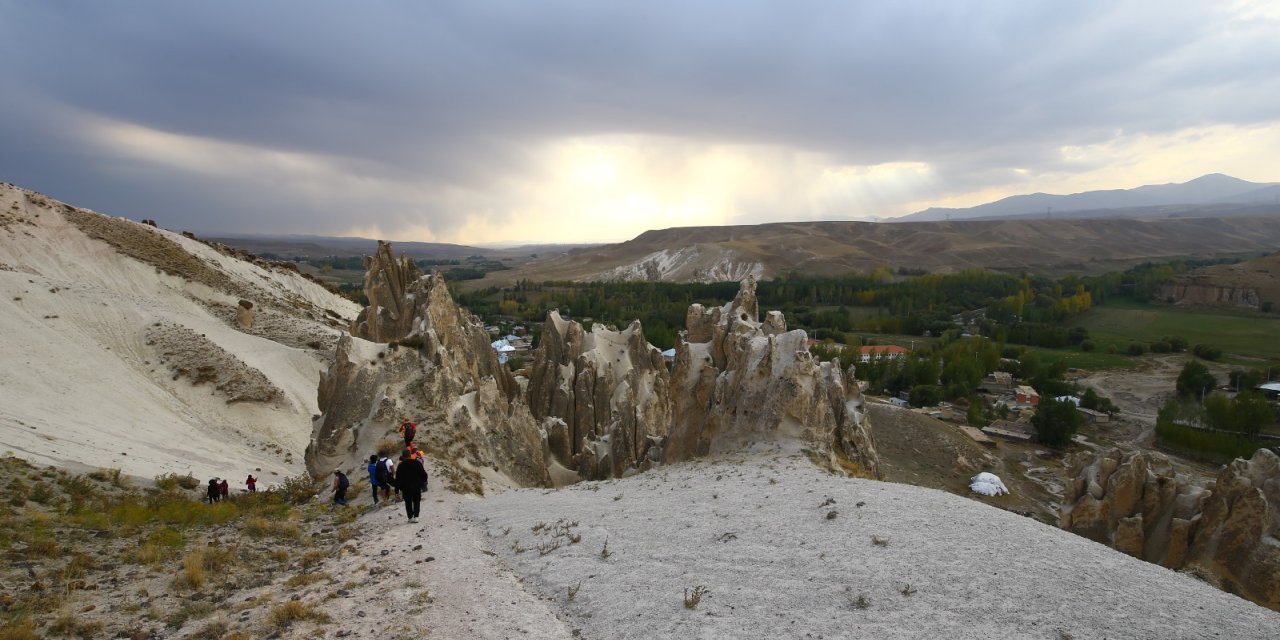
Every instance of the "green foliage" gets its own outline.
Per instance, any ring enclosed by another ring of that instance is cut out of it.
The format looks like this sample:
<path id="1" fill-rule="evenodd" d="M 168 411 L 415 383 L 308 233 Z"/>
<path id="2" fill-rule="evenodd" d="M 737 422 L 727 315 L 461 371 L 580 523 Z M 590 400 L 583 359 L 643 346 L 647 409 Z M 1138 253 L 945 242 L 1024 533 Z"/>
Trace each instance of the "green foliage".
<path id="1" fill-rule="evenodd" d="M 1031 421 L 1036 433 L 1038 441 L 1052 448 L 1061 448 L 1068 445 L 1082 422 L 1082 418 L 1072 402 L 1064 401 L 1059 401 L 1047 396 L 1041 400 Z"/>
<path id="2" fill-rule="evenodd" d="M 1196 344 L 1192 350 L 1193 354 L 1206 360 L 1215 361 L 1219 359 L 1222 355 L 1222 349 L 1217 347 L 1205 344 Z"/>
<path id="3" fill-rule="evenodd" d="M 980 400 L 976 396 L 970 399 L 970 403 L 966 411 L 966 420 L 968 424 L 979 427 L 986 426 L 988 423 L 984 416 L 983 406 Z"/>
<path id="4" fill-rule="evenodd" d="M 1212 375 L 1204 364 L 1194 360 L 1188 360 L 1184 365 L 1176 381 L 1176 391 L 1178 396 L 1198 398 L 1214 388 L 1217 384 L 1216 378 Z"/>
<path id="5" fill-rule="evenodd" d="M 1246 370 L 1234 370 L 1229 373 L 1229 385 L 1239 391 L 1248 391 L 1254 389 L 1265 381 L 1265 377 L 1262 371 L 1254 369 Z"/>
<path id="6" fill-rule="evenodd" d="M 1087 388 L 1082 395 L 1080 404 L 1082 408 L 1105 412 L 1112 415 L 1119 413 L 1119 407 L 1110 399 L 1099 395 L 1091 388 Z"/>
<path id="7" fill-rule="evenodd" d="M 1180 403 L 1171 399 L 1158 413 L 1156 428 L 1157 439 L 1161 445 L 1224 464 L 1236 458 L 1249 458 L 1260 446 L 1245 437 L 1229 433 L 1210 431 L 1195 428 L 1190 423 L 1203 420 L 1203 411 L 1191 403 Z"/>
<path id="8" fill-rule="evenodd" d="M 918 407 L 935 406 L 942 400 L 942 391 L 940 387 L 933 385 L 917 385 L 911 389 L 910 394 L 909 401 L 912 406 Z"/>
<path id="9" fill-rule="evenodd" d="M 1264 426 L 1272 423 L 1275 419 L 1274 413 L 1266 399 L 1256 393 L 1244 392 L 1231 399 L 1221 393 L 1215 393 L 1205 398 L 1204 405 L 1205 422 L 1210 428 L 1238 432 L 1252 438 L 1258 434 Z"/>

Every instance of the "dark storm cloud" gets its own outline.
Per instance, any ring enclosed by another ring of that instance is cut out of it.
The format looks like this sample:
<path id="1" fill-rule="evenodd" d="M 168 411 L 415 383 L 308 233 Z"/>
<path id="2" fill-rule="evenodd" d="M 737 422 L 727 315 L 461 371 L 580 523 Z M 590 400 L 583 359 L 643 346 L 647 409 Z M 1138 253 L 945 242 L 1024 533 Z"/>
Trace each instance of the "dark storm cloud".
<path id="1" fill-rule="evenodd" d="M 385 229 L 423 223 L 441 234 L 455 228 L 458 201 L 494 190 L 532 170 L 530 154 L 540 143 L 569 136 L 643 134 L 716 143 L 773 145 L 826 154 L 840 163 L 928 162 L 935 168 L 938 194 L 991 185 L 1015 168 L 1062 169 L 1058 147 L 1106 142 L 1120 132 L 1158 134 L 1201 125 L 1270 123 L 1280 111 L 1280 33 L 1264 17 L 1223 18 L 1207 3 L 724 2 L 704 3 L 494 2 L 418 3 L 217 2 L 213 3 L 0 2 L 0 54 L 6 59 L 0 108 L 0 177 L 113 213 L 162 218 L 171 226 L 213 230 L 336 230 L 351 224 L 352 207 L 380 215 Z M 404 187 L 333 199 L 284 180 L 248 180 L 128 157 L 86 139 L 86 120 L 95 119 L 265 151 L 316 157 L 345 178 Z"/>

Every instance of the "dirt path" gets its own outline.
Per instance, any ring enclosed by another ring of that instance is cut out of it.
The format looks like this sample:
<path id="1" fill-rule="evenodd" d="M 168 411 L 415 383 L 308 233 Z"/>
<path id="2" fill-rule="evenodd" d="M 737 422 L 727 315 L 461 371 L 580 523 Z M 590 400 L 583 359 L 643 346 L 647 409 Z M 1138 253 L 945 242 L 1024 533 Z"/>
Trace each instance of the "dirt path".
<path id="1" fill-rule="evenodd" d="M 360 508 L 371 509 L 359 519 L 365 535 L 352 541 L 357 550 L 329 563 L 327 570 L 341 582 L 356 583 L 343 589 L 326 607 L 336 624 L 325 629 L 339 637 L 388 639 L 426 637 L 503 639 L 508 638 L 573 638 L 550 604 L 527 591 L 500 559 L 487 550 L 481 530 L 459 511 L 459 507 L 476 498 L 457 495 L 434 483 L 423 501 L 419 523 L 409 524 L 401 502 L 371 508 L 368 494 L 360 495 Z"/>

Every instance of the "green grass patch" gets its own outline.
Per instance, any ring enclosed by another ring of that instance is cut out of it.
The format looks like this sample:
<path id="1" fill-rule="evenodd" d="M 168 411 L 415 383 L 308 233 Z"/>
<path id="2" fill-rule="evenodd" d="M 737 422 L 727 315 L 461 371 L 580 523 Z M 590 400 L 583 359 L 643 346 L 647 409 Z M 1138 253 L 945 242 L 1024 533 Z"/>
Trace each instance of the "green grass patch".
<path id="1" fill-rule="evenodd" d="M 1219 347 L 1229 354 L 1250 358 L 1280 358 L 1280 317 L 1250 311 L 1185 309 L 1116 299 L 1104 306 L 1096 307 L 1074 318 L 1070 323 L 1088 330 L 1099 351 L 1105 352 L 1109 344 L 1114 344 L 1121 353 L 1132 340 L 1146 344 L 1158 340 L 1163 336 L 1176 335 L 1185 338 L 1190 345 L 1207 344 Z"/>
<path id="2" fill-rule="evenodd" d="M 1085 370 L 1120 369 L 1134 368 L 1136 364 L 1132 358 L 1118 353 L 1114 354 L 1096 351 L 1087 352 L 1071 349 L 1053 349 L 1032 347 L 1028 350 L 1038 356 L 1043 364 L 1049 365 L 1061 362 L 1065 363 L 1067 367 Z"/>

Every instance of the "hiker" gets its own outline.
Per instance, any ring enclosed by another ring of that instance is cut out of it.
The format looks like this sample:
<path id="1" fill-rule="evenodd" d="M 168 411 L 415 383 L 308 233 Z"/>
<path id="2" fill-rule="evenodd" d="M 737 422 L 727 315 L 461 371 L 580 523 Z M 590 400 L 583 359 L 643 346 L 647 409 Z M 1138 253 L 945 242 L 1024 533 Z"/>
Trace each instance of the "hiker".
<path id="1" fill-rule="evenodd" d="M 369 457 L 369 461 L 367 468 L 373 501 L 375 507 L 379 501 L 379 492 L 380 482 L 378 477 L 381 466 L 379 463 L 377 454 L 374 454 Z"/>
<path id="2" fill-rule="evenodd" d="M 405 418 L 399 428 L 398 431 L 404 438 L 406 448 L 410 447 L 414 439 L 416 432 L 416 425 L 412 422 Z"/>
<path id="3" fill-rule="evenodd" d="M 245 482 L 248 492 L 252 493 L 256 493 L 256 487 L 257 479 L 251 474 L 249 474 Z"/>
<path id="4" fill-rule="evenodd" d="M 220 492 L 220 488 L 217 478 L 209 479 L 207 491 L 207 500 L 209 504 L 213 504 L 219 500 Z"/>
<path id="5" fill-rule="evenodd" d="M 396 470 L 396 482 L 404 499 L 407 517 L 410 523 L 416 523 L 420 512 L 421 494 L 427 483 L 427 473 L 422 463 L 406 451 L 401 457 L 401 461 Z"/>
<path id="6" fill-rule="evenodd" d="M 347 505 L 346 493 L 350 483 L 346 475 L 340 470 L 334 470 L 335 477 L 331 491 L 334 495 L 333 502 L 338 505 Z"/>
<path id="7" fill-rule="evenodd" d="M 388 502 L 391 498 L 392 490 L 394 486 L 394 472 L 392 462 L 384 455 L 377 458 L 374 472 L 377 484 L 383 493 L 383 500 Z M 399 496 L 399 489 L 395 488 L 397 500 Z M 377 488 L 374 489 L 376 494 Z"/>
<path id="8" fill-rule="evenodd" d="M 425 469 L 425 452 L 418 448 L 416 444 L 410 444 L 407 449 L 407 452 L 413 457 L 419 460 L 419 462 L 423 464 Z"/>
<path id="9" fill-rule="evenodd" d="M 220 500 L 226 500 L 229 496 L 229 482 L 225 479 L 221 479 L 219 486 L 219 490 Z"/>

